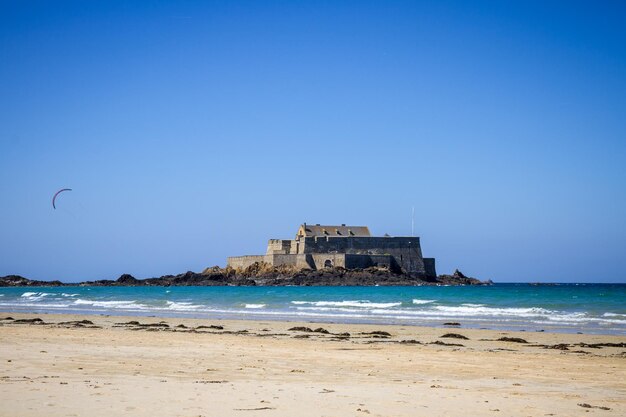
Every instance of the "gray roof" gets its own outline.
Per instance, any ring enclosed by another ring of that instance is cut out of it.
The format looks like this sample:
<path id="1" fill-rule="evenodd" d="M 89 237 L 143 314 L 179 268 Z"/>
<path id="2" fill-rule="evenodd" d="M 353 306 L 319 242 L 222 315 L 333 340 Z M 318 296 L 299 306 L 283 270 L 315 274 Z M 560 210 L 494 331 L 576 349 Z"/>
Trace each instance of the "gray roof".
<path id="1" fill-rule="evenodd" d="M 302 224 L 298 231 L 297 236 L 313 237 L 318 236 L 345 237 L 370 237 L 371 235 L 367 226 L 346 226 L 345 224 L 339 225 L 320 225 Z"/>

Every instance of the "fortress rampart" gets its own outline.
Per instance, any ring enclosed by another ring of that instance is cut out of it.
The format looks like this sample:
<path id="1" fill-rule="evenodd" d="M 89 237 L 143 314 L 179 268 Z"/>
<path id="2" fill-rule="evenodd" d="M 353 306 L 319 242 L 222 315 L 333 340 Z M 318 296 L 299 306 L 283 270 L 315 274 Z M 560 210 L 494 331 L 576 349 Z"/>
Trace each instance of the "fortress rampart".
<path id="1" fill-rule="evenodd" d="M 435 258 L 423 258 L 419 237 L 371 237 L 367 227 L 357 226 L 327 226 L 302 224 L 294 240 L 269 239 L 266 255 L 228 257 L 228 266 L 237 269 L 244 269 L 254 264 L 263 262 L 273 266 L 290 266 L 300 269 L 319 269 L 333 267 L 342 267 L 348 269 L 366 268 L 373 266 L 383 266 L 390 269 L 421 276 L 436 276 Z"/>

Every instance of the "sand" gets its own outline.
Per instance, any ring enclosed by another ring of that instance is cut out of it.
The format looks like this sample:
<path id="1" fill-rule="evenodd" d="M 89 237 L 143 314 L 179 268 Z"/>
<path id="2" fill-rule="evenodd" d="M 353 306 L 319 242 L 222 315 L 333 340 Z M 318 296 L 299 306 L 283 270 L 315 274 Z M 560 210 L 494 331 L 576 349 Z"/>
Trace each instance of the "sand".
<path id="1" fill-rule="evenodd" d="M 246 321 L 196 320 L 189 319 L 0 313 L 0 317 L 19 319 L 39 317 L 48 324 L 17 323 L 13 320 L 0 320 L 0 416 L 303 416 L 614 416 L 626 416 L 626 347 L 582 347 L 578 344 L 625 343 L 626 337 L 437 328 L 397 326 Z M 288 330 L 297 326 L 326 329 L 329 333 Z M 497 341 L 501 337 L 524 338 L 528 343 Z M 131 321 L 169 326 L 116 325 Z M 461 334 L 470 340 L 440 337 L 447 333 Z M 93 324 L 61 324 L 78 320 L 90 320 Z M 567 351 L 546 347 L 566 343 Z M 387 331 L 391 336 L 364 333 Z M 436 341 L 460 346 L 430 344 Z M 350 337 L 335 335 L 348 332 Z M 214 325 L 220 328 L 197 328 Z"/>

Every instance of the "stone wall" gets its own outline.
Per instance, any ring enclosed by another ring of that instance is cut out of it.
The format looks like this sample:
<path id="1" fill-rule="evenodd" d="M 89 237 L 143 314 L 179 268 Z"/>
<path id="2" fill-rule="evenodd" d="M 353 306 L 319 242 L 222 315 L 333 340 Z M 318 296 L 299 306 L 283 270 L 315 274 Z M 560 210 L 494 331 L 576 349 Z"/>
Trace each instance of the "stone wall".
<path id="1" fill-rule="evenodd" d="M 420 241 L 418 237 L 354 237 L 350 238 L 342 237 L 332 237 L 315 237 L 303 238 L 303 253 L 340 253 L 360 255 L 381 255 L 392 256 L 399 267 L 407 272 L 413 272 L 422 274 L 426 273 L 420 245 Z"/>
<path id="2" fill-rule="evenodd" d="M 363 268 L 380 265 L 389 267 L 390 269 L 436 277 L 435 262 L 434 258 L 423 259 L 422 255 L 419 237 L 341 237 L 326 236 L 322 237 L 308 237 L 295 240 L 271 239 L 268 243 L 267 255 L 228 257 L 228 266 L 238 269 L 243 269 L 257 262 L 264 262 L 274 266 L 286 265 L 301 269 L 321 269 L 326 266 L 343 267 L 348 269 Z"/>
<path id="3" fill-rule="evenodd" d="M 250 256 L 227 257 L 227 265 L 232 268 L 237 269 L 244 269 L 256 262 L 266 262 L 271 261 L 266 256 L 260 255 L 254 255 Z"/>
<path id="4" fill-rule="evenodd" d="M 279 254 L 288 254 L 292 253 L 291 248 L 292 240 L 272 239 L 268 241 L 268 245 L 266 255 Z"/>
<path id="5" fill-rule="evenodd" d="M 433 277 L 437 276 L 436 271 L 435 262 L 435 258 L 423 258 L 425 268 L 425 272 L 427 276 Z"/>

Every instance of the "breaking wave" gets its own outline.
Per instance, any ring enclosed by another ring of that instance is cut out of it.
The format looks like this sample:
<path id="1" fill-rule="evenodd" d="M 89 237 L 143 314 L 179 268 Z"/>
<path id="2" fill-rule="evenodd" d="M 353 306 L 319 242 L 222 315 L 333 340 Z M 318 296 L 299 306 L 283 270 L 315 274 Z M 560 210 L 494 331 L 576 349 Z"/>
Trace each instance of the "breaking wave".
<path id="1" fill-rule="evenodd" d="M 78 299 L 74 301 L 74 305 L 89 305 L 95 307 L 107 308 L 116 309 L 145 309 L 150 308 L 142 304 L 138 304 L 136 300 L 126 301 L 116 301 L 118 300 L 110 301 L 104 301 L 90 300 Z"/>
<path id="2" fill-rule="evenodd" d="M 411 304 L 420 305 L 433 303 L 437 300 L 427 300 L 417 299 L 413 299 Z"/>
<path id="3" fill-rule="evenodd" d="M 265 304 L 245 304 L 245 308 L 252 309 L 256 309 L 263 308 L 267 305 Z"/>
<path id="4" fill-rule="evenodd" d="M 203 306 L 191 303 L 192 302 L 180 302 L 166 301 L 167 307 L 169 310 L 182 311 L 192 311 L 197 310 L 203 307 Z"/>
<path id="5" fill-rule="evenodd" d="M 21 295 L 22 299 L 23 298 L 34 301 L 39 300 L 43 298 L 54 294 L 43 292 L 26 292 Z"/>
<path id="6" fill-rule="evenodd" d="M 290 303 L 297 305 L 305 305 L 307 304 L 319 307 L 348 307 L 371 308 L 385 308 L 396 307 L 402 305 L 402 302 L 381 303 L 374 303 L 367 300 L 348 300 L 344 301 L 293 301 Z"/>

